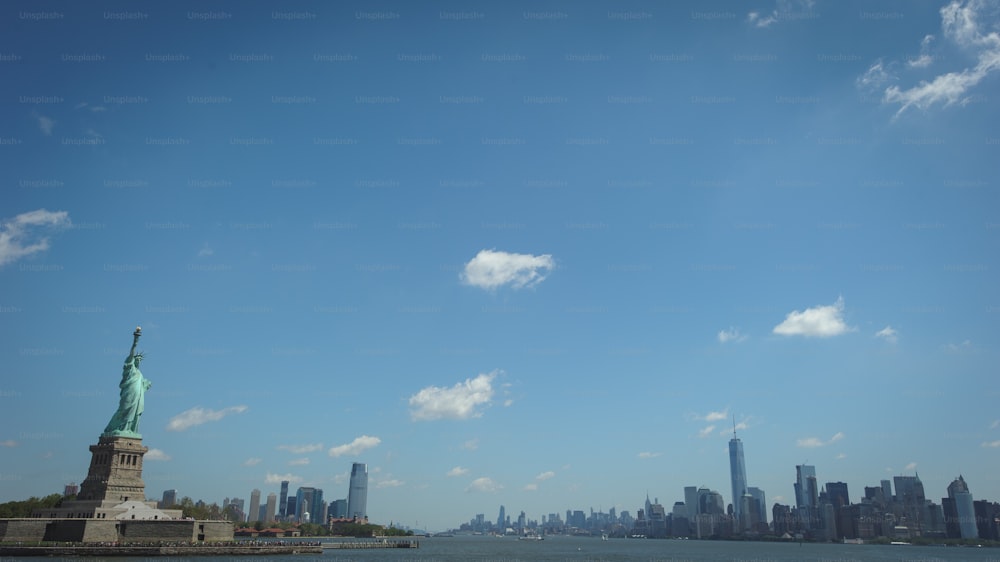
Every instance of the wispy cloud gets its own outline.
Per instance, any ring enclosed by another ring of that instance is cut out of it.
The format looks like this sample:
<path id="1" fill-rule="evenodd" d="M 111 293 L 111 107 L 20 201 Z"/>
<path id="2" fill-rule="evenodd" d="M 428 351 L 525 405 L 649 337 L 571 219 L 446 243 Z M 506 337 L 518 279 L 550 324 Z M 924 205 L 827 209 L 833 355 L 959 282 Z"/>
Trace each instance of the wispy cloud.
<path id="1" fill-rule="evenodd" d="M 930 65 L 934 60 L 930 53 L 930 47 L 931 43 L 934 39 L 934 35 L 926 35 L 921 42 L 920 54 L 917 58 L 907 61 L 907 65 L 912 68 L 924 68 Z"/>
<path id="2" fill-rule="evenodd" d="M 912 471 L 916 470 L 917 466 L 917 462 L 911 462 L 905 466 L 904 469 L 908 471 Z"/>
<path id="3" fill-rule="evenodd" d="M 522 489 L 525 491 L 537 491 L 539 487 L 538 484 L 533 482 L 533 483 L 526 484 Z"/>
<path id="4" fill-rule="evenodd" d="M 796 446 L 803 448 L 815 448 L 827 446 L 842 440 L 845 436 L 842 432 L 838 432 L 831 437 L 830 439 L 825 441 L 816 437 L 810 437 L 797 439 Z"/>
<path id="5" fill-rule="evenodd" d="M 773 329 L 773 333 L 786 336 L 829 337 L 840 335 L 851 330 L 843 320 L 844 302 L 842 296 L 833 305 L 822 305 L 800 311 L 796 310 L 789 313 L 784 320 Z"/>
<path id="6" fill-rule="evenodd" d="M 204 244 L 197 254 L 198 257 L 208 257 L 214 255 L 214 250 L 206 244 Z"/>
<path id="7" fill-rule="evenodd" d="M 995 441 L 985 442 L 982 443 L 982 447 L 987 448 L 1000 448 L 1000 440 L 993 440 Z"/>
<path id="8" fill-rule="evenodd" d="M 20 444 L 16 441 L 11 439 L 7 439 L 9 440 L 0 441 L 0 447 L 15 447 L 19 445 Z"/>
<path id="9" fill-rule="evenodd" d="M 898 340 L 898 332 L 890 326 L 886 326 L 886 327 L 876 333 L 874 337 L 880 338 L 884 340 L 889 343 L 895 344 Z"/>
<path id="10" fill-rule="evenodd" d="M 717 425 L 708 425 L 700 430 L 698 433 L 698 438 L 706 438 L 710 436 L 715 429 Z"/>
<path id="11" fill-rule="evenodd" d="M 214 410 L 197 407 L 190 409 L 179 414 L 170 419 L 166 427 L 167 431 L 181 431 L 210 422 L 220 420 L 231 414 L 236 414 L 245 412 L 248 408 L 246 405 L 239 405 L 218 410 Z"/>
<path id="12" fill-rule="evenodd" d="M 304 454 L 319 451 L 323 449 L 323 443 L 314 443 L 316 444 L 294 445 L 280 445 L 276 447 L 279 450 L 283 450 L 288 451 L 294 454 Z"/>
<path id="13" fill-rule="evenodd" d="M 695 420 L 709 422 L 713 422 L 725 420 L 729 418 L 728 407 L 726 410 L 718 411 L 712 411 L 702 416 L 703 415 L 694 414 L 693 417 Z"/>
<path id="14" fill-rule="evenodd" d="M 247 459 L 243 462 L 243 466 L 255 466 L 261 463 L 263 459 L 256 457 L 252 457 Z"/>
<path id="15" fill-rule="evenodd" d="M 302 458 L 294 459 L 288 462 L 288 466 L 301 466 L 310 464 L 310 460 L 307 456 Z"/>
<path id="16" fill-rule="evenodd" d="M 810 19 L 817 16 L 812 11 L 814 4 L 814 0 L 777 0 L 775 8 L 769 12 L 753 11 L 749 12 L 747 18 L 747 22 L 753 26 L 759 28 L 766 28 L 778 22 L 795 20 Z"/>
<path id="17" fill-rule="evenodd" d="M 144 460 L 161 461 L 167 461 L 171 460 L 171 456 L 170 456 L 163 451 L 159 449 L 155 448 L 151 448 L 143 455 Z"/>
<path id="18" fill-rule="evenodd" d="M 265 483 L 270 484 L 280 484 L 283 480 L 293 484 L 302 482 L 303 478 L 290 473 L 282 474 L 276 474 L 268 472 L 265 478 Z"/>
<path id="19" fill-rule="evenodd" d="M 726 343 L 733 341 L 738 343 L 746 340 L 748 336 L 741 333 L 739 329 L 731 327 L 727 330 L 718 331 L 717 338 L 720 343 Z"/>
<path id="20" fill-rule="evenodd" d="M 85 109 L 91 112 L 95 113 L 99 112 L 103 112 L 108 109 L 104 106 L 92 106 L 87 102 L 82 102 L 73 107 L 76 109 Z"/>
<path id="21" fill-rule="evenodd" d="M 481 477 L 476 479 L 466 488 L 465 492 L 485 492 L 494 493 L 502 489 L 504 487 L 489 477 Z"/>
<path id="22" fill-rule="evenodd" d="M 381 438 L 365 435 L 356 438 L 350 443 L 333 447 L 327 452 L 330 457 L 350 456 L 357 455 L 364 451 L 375 447 L 381 443 Z"/>
<path id="23" fill-rule="evenodd" d="M 467 475 L 469 473 L 469 469 L 460 466 L 456 466 L 448 471 L 446 474 L 447 477 L 458 477 Z"/>
<path id="24" fill-rule="evenodd" d="M 44 116 L 40 115 L 36 115 L 39 127 L 42 133 L 46 136 L 51 136 L 54 127 L 56 123 L 54 119 Z"/>
<path id="25" fill-rule="evenodd" d="M 474 438 L 466 441 L 460 447 L 467 450 L 474 450 L 478 449 L 479 443 L 478 438 Z"/>
<path id="26" fill-rule="evenodd" d="M 388 479 L 386 480 L 381 480 L 377 482 L 375 487 L 378 489 L 390 488 L 403 486 L 406 483 L 397 479 Z"/>
<path id="27" fill-rule="evenodd" d="M 44 251 L 49 248 L 49 239 L 39 233 L 46 231 L 51 231 L 67 228 L 72 225 L 67 211 L 48 211 L 44 209 L 40 209 L 20 214 L 9 220 L 5 220 L 0 223 L 0 266 L 4 265 L 35 253 Z"/>
<path id="28" fill-rule="evenodd" d="M 415 421 L 429 421 L 441 419 L 453 419 L 460 420 L 481 417 L 482 413 L 478 407 L 490 404 L 494 392 L 492 381 L 500 372 L 496 370 L 490 373 L 481 374 L 474 378 L 457 383 L 450 388 L 431 386 L 425 388 L 409 398 L 409 404 L 411 408 L 411 418 Z"/>
<path id="29" fill-rule="evenodd" d="M 950 343 L 945 346 L 945 349 L 950 352 L 956 353 L 971 350 L 973 347 L 972 341 L 967 339 L 960 343 L 961 344 Z"/>
<path id="30" fill-rule="evenodd" d="M 464 269 L 460 276 L 461 281 L 466 284 L 488 290 L 494 290 L 504 285 L 508 285 L 515 289 L 534 286 L 544 280 L 548 272 L 555 268 L 555 263 L 551 255 L 536 255 L 511 253 L 484 249 L 465 265 Z"/>
<path id="31" fill-rule="evenodd" d="M 990 429 L 995 429 L 1000 428 L 1000 419 L 993 421 L 990 427 Z"/>
<path id="32" fill-rule="evenodd" d="M 954 0 L 940 9 L 942 34 L 945 39 L 974 56 L 977 60 L 975 65 L 940 74 L 929 80 L 922 80 L 916 85 L 905 89 L 895 84 L 884 89 L 883 102 L 900 105 L 896 118 L 910 108 L 926 109 L 936 104 L 947 106 L 956 104 L 964 105 L 970 101 L 969 92 L 978 85 L 988 76 L 1000 70 L 1000 34 L 997 30 L 1000 15 L 993 0 Z M 927 67 L 932 61 L 928 50 L 932 36 L 926 34 L 921 43 L 921 55 L 907 66 L 918 69 Z"/>
<path id="33" fill-rule="evenodd" d="M 643 459 L 649 459 L 658 457 L 663 454 L 659 452 L 651 452 L 645 451 L 647 452 L 641 452 L 637 454 L 638 458 Z"/>
<path id="34" fill-rule="evenodd" d="M 546 471 L 539 474 L 535 477 L 536 481 L 543 481 L 548 480 L 555 477 L 556 473 L 553 471 Z"/>

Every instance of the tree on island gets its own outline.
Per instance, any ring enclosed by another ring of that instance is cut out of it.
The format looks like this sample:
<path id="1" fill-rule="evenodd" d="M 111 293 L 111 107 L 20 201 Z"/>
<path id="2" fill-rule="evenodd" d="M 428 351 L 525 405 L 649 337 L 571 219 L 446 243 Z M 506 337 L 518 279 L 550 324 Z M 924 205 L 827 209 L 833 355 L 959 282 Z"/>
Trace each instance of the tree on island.
<path id="1" fill-rule="evenodd" d="M 0 504 L 0 518 L 25 518 L 29 517 L 33 511 L 48 508 L 59 507 L 66 498 L 63 494 L 56 493 L 40 498 L 33 496 L 26 500 L 16 501 L 12 501 Z"/>

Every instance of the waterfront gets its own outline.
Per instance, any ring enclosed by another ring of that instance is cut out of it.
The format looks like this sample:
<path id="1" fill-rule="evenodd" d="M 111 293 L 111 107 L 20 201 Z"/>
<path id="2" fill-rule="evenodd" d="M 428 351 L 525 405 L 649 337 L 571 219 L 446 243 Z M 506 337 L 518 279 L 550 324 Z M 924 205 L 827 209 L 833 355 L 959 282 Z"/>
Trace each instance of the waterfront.
<path id="1" fill-rule="evenodd" d="M 967 561 L 1000 562 L 1000 549 L 966 547 L 861 545 L 719 541 L 630 539 L 612 539 L 604 542 L 599 538 L 551 536 L 542 541 L 520 541 L 512 537 L 472 536 L 458 536 L 446 538 L 420 537 L 420 549 L 344 550 L 327 550 L 321 555 L 251 556 L 236 558 L 229 556 L 210 556 L 191 558 L 192 560 L 221 562 L 285 560 L 292 561 L 319 560 L 323 562 L 370 561 L 483 562 L 560 562 L 564 561 L 609 562 L 642 561 L 652 562 L 713 561 L 748 562 L 868 562 Z M 118 557 L 106 559 L 116 561 L 147 560 L 143 558 Z M 3 562 L 34 559 L 4 557 Z M 87 558 L 83 560 L 103 560 L 103 558 Z"/>

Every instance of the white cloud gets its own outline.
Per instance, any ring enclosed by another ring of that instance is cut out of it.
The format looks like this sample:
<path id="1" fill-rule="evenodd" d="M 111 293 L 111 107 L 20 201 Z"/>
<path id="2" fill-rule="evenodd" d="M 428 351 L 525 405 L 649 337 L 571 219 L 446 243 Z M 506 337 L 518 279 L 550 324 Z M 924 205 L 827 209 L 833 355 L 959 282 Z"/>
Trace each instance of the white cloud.
<path id="1" fill-rule="evenodd" d="M 512 399 L 507 399 L 503 402 L 503 406 L 506 407 L 510 407 L 514 402 L 514 400 Z"/>
<path id="2" fill-rule="evenodd" d="M 351 443 L 333 447 L 328 451 L 328 455 L 332 457 L 338 457 L 347 455 L 352 456 L 359 454 L 364 451 L 375 447 L 381 443 L 380 438 L 366 435 L 362 435 L 353 440 Z"/>
<path id="3" fill-rule="evenodd" d="M 19 445 L 20 444 L 16 441 L 9 439 L 8 440 L 0 441 L 0 447 L 15 447 Z"/>
<path id="4" fill-rule="evenodd" d="M 905 470 L 910 471 L 916 470 L 917 466 L 917 462 L 910 462 L 910 463 L 906 465 Z"/>
<path id="5" fill-rule="evenodd" d="M 428 421 L 442 419 L 455 419 L 460 420 L 481 417 L 483 413 L 477 408 L 482 405 L 488 405 L 494 393 L 492 382 L 499 372 L 495 370 L 490 373 L 478 375 L 476 378 L 457 383 L 451 388 L 431 386 L 427 387 L 410 397 L 411 417 L 414 421 Z"/>
<path id="6" fill-rule="evenodd" d="M 284 474 L 276 474 L 268 472 L 265 478 L 265 483 L 270 484 L 280 484 L 283 480 L 293 484 L 302 482 L 303 478 L 290 473 Z"/>
<path id="7" fill-rule="evenodd" d="M 554 471 L 547 471 L 539 474 L 534 478 L 538 481 L 544 481 L 552 478 L 556 475 Z"/>
<path id="8" fill-rule="evenodd" d="M 476 479 L 466 488 L 465 492 L 487 492 L 494 493 L 504 488 L 503 486 L 488 477 L 481 477 Z"/>
<path id="9" fill-rule="evenodd" d="M 994 440 L 996 441 L 988 442 L 984 442 L 982 443 L 982 447 L 987 448 L 1000 448 L 1000 440 Z"/>
<path id="10" fill-rule="evenodd" d="M 990 429 L 995 429 L 1000 428 L 1000 419 L 993 421 L 990 427 Z"/>
<path id="11" fill-rule="evenodd" d="M 797 446 L 803 448 L 815 448 L 822 447 L 841 441 L 845 436 L 842 432 L 838 432 L 826 441 L 816 437 L 810 437 L 798 439 L 796 443 Z"/>
<path id="12" fill-rule="evenodd" d="M 466 441 L 460 447 L 467 450 L 474 450 L 478 449 L 478 442 L 479 442 L 478 438 L 474 438 Z"/>
<path id="13" fill-rule="evenodd" d="M 844 453 L 840 453 L 834 458 L 837 460 L 841 460 L 847 457 L 848 456 Z"/>
<path id="14" fill-rule="evenodd" d="M 890 82 L 895 80 L 894 76 L 890 74 L 881 58 L 871 65 L 867 71 L 857 78 L 856 85 L 862 89 L 871 92 L 881 90 Z"/>
<path id="15" fill-rule="evenodd" d="M 773 329 L 773 333 L 780 335 L 793 336 L 797 335 L 809 337 L 829 337 L 842 334 L 852 330 L 845 323 L 843 319 L 844 303 L 842 296 L 833 305 L 822 305 L 800 311 L 796 310 L 789 313 L 783 321 Z"/>
<path id="16" fill-rule="evenodd" d="M 533 286 L 544 280 L 547 273 L 555 267 L 555 262 L 550 255 L 540 255 L 520 254 L 484 249 L 466 264 L 460 278 L 466 284 L 489 290 L 494 290 L 504 285 L 509 285 L 516 289 Z"/>
<path id="17" fill-rule="evenodd" d="M 295 454 L 302 454 L 319 451 L 323 449 L 323 443 L 314 443 L 316 444 L 294 445 L 281 445 L 277 446 L 277 450 L 285 450 Z"/>
<path id="18" fill-rule="evenodd" d="M 530 483 L 526 485 L 523 488 L 524 491 L 537 491 L 538 487 L 538 483 Z"/>
<path id="19" fill-rule="evenodd" d="M 814 5 L 814 0 L 777 0 L 775 8 L 771 12 L 766 15 L 758 11 L 752 11 L 748 13 L 747 20 L 753 26 L 759 28 L 765 28 L 780 21 L 786 21 L 806 19 L 817 17 L 811 12 Z"/>
<path id="20" fill-rule="evenodd" d="M 921 42 L 921 48 L 919 57 L 908 61 L 907 65 L 912 68 L 924 68 L 928 66 L 933 62 L 933 58 L 930 54 L 930 44 L 934 39 L 934 35 L 926 35 Z"/>
<path id="21" fill-rule="evenodd" d="M 742 334 L 738 328 L 731 327 L 727 330 L 718 331 L 717 338 L 720 343 L 726 343 L 731 341 L 740 342 L 745 341 L 748 336 Z"/>
<path id="22" fill-rule="evenodd" d="M 243 466 L 256 466 L 256 465 L 261 463 L 263 459 L 255 457 L 250 457 L 252 458 L 249 458 L 243 462 Z"/>
<path id="23" fill-rule="evenodd" d="M 395 479 L 389 479 L 387 480 L 382 480 L 376 483 L 376 488 L 380 489 L 396 487 L 404 486 L 405 482 Z"/>
<path id="24" fill-rule="evenodd" d="M 709 425 L 701 429 L 698 433 L 698 438 L 704 438 L 709 437 L 715 429 L 717 427 L 714 425 Z"/>
<path id="25" fill-rule="evenodd" d="M 156 448 L 150 448 L 143 456 L 144 460 L 161 461 L 167 461 L 171 460 L 171 457 L 161 450 Z"/>
<path id="26" fill-rule="evenodd" d="M 936 104 L 947 106 L 957 103 L 964 104 L 971 100 L 967 93 L 991 74 L 1000 70 L 1000 33 L 996 29 L 998 22 L 998 11 L 991 0 L 952 0 L 949 4 L 941 8 L 942 32 L 945 39 L 950 41 L 974 55 L 977 60 L 976 65 L 938 75 L 929 81 L 924 80 L 906 90 L 894 85 L 885 89 L 882 102 L 900 104 L 900 109 L 896 112 L 897 117 L 910 107 L 926 109 Z M 923 49 L 917 67 L 925 66 L 931 62 L 923 64 Z M 922 46 L 929 41 L 925 35 Z"/>
<path id="27" fill-rule="evenodd" d="M 946 350 L 950 352 L 957 352 L 966 351 L 972 348 L 972 342 L 969 340 L 965 340 L 959 344 L 950 343 L 946 345 Z"/>
<path id="28" fill-rule="evenodd" d="M 304 458 L 294 459 L 288 462 L 288 466 L 299 466 L 306 465 L 310 464 L 310 459 L 306 457 L 302 457 Z"/>
<path id="29" fill-rule="evenodd" d="M 469 473 L 468 469 L 460 466 L 456 466 L 447 472 L 446 476 L 451 477 L 457 477 L 466 475 Z"/>
<path id="30" fill-rule="evenodd" d="M 198 251 L 197 256 L 200 257 L 206 257 L 214 255 L 214 250 L 206 244 Z"/>
<path id="31" fill-rule="evenodd" d="M 72 226 L 67 211 L 50 212 L 44 209 L 39 209 L 17 215 L 12 220 L 4 220 L 0 225 L 0 266 L 38 252 L 44 251 L 49 248 L 49 241 L 47 237 L 39 236 L 36 230 L 48 229 L 53 230 L 65 228 Z"/>
<path id="32" fill-rule="evenodd" d="M 893 344 L 897 343 L 898 339 L 898 332 L 890 326 L 887 326 L 875 334 L 875 337 L 884 339 L 886 341 Z"/>
<path id="33" fill-rule="evenodd" d="M 348 482 L 350 476 L 349 472 L 344 472 L 334 475 L 333 479 L 335 484 L 343 484 Z"/>
<path id="34" fill-rule="evenodd" d="M 167 431 L 182 431 L 212 421 L 218 421 L 228 415 L 236 413 L 243 413 L 249 408 L 244 405 L 240 405 L 217 410 L 205 409 L 200 407 L 196 407 L 183 412 L 170 419 L 166 427 Z"/>
<path id="35" fill-rule="evenodd" d="M 44 135 L 50 136 L 56 123 L 56 121 L 48 117 L 42 116 L 37 116 L 39 128 Z"/>
<path id="36" fill-rule="evenodd" d="M 641 459 L 647 459 L 654 458 L 658 457 L 662 455 L 662 453 L 658 452 L 640 452 L 637 456 Z"/>

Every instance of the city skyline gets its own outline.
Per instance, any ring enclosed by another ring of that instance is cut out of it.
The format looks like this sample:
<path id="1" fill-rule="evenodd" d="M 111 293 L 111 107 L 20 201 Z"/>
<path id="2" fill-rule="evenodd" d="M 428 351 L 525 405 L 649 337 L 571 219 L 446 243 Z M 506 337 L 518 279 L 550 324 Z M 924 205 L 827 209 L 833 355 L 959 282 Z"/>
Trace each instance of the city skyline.
<path id="1" fill-rule="evenodd" d="M 197 498 L 277 492 L 281 513 L 301 486 L 346 499 L 354 462 L 367 465 L 366 511 L 373 522 L 441 529 L 500 504 L 535 517 L 578 502 L 631 511 L 648 495 L 681 500 L 683 486 L 707 487 L 733 502 L 729 439 L 738 431 L 748 486 L 762 491 L 767 504 L 796 505 L 797 467 L 812 467 L 815 483 L 844 482 L 852 494 L 888 478 L 918 475 L 936 502 L 960 474 L 976 498 L 1000 498 L 1000 420 L 995 369 L 1000 338 L 1000 194 L 995 162 L 1000 160 L 1000 12 L 987 0 L 768 0 L 659 3 L 602 1 L 535 3 L 296 3 L 274 8 L 236 3 L 148 5 L 14 0 L 0 8 L 0 187 L 5 193 L 0 226 L 0 501 L 47 495 L 86 477 L 91 445 L 116 409 L 121 368 L 135 326 L 142 326 L 143 376 L 151 382 L 141 419 L 146 489 Z"/>

